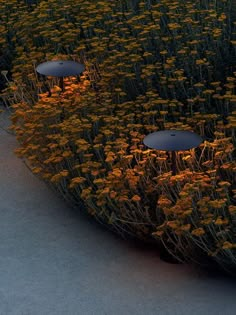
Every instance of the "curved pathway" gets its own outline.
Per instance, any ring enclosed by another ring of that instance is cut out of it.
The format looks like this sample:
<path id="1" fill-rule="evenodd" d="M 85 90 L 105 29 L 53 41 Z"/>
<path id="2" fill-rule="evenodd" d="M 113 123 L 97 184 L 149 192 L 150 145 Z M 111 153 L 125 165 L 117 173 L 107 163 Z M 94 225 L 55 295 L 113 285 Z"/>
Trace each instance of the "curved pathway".
<path id="1" fill-rule="evenodd" d="M 136 246 L 130 242 L 125 242 L 112 234 L 80 212 L 76 212 L 71 209 L 42 182 L 29 172 L 21 160 L 14 155 L 13 150 L 17 145 L 15 137 L 1 130 L 0 135 L 0 292 L 0 315 L 136 315 L 193 315 L 197 314 L 206 315 L 236 315 L 236 280 L 217 275 L 213 276 L 185 265 L 173 265 L 160 261 L 158 254 L 155 250 Z M 7 124 L 7 119 L 0 118 L 0 125 Z"/>

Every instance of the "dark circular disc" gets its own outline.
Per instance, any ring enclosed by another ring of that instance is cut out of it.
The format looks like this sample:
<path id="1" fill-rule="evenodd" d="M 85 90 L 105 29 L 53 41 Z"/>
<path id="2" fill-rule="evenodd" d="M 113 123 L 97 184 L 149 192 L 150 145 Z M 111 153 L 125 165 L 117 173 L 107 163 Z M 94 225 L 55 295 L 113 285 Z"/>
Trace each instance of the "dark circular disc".
<path id="1" fill-rule="evenodd" d="M 148 147 L 154 149 L 168 151 L 176 151 L 187 150 L 199 146 L 200 144 L 203 140 L 199 135 L 194 133 L 195 132 L 180 130 L 162 130 L 164 131 L 160 131 L 154 132 L 148 135 L 144 138 L 143 143 Z"/>
<path id="2" fill-rule="evenodd" d="M 36 71 L 41 74 L 46 76 L 65 77 L 70 76 L 74 76 L 78 75 L 84 71 L 85 67 L 84 65 L 74 61 L 64 60 L 55 60 L 51 61 L 50 61 L 39 64 L 36 68 Z"/>

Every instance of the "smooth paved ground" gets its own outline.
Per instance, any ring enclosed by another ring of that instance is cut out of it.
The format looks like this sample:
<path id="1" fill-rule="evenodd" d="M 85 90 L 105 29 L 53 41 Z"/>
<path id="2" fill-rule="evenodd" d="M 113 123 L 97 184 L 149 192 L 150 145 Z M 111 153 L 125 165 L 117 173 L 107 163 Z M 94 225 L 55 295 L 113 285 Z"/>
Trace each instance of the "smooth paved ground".
<path id="1" fill-rule="evenodd" d="M 236 314 L 236 279 L 227 278 L 221 275 L 207 273 L 186 265 L 173 265 L 161 261 L 156 250 L 143 247 L 120 239 L 112 234 L 96 223 L 86 217 L 80 211 L 76 212 L 69 207 L 42 182 L 31 173 L 20 159 L 15 156 L 13 152 L 17 145 L 15 137 L 1 130 L 0 135 L 0 275 L 0 315 L 142 315 L 232 315 Z M 7 124 L 6 119 L 1 115 L 0 126 Z"/>

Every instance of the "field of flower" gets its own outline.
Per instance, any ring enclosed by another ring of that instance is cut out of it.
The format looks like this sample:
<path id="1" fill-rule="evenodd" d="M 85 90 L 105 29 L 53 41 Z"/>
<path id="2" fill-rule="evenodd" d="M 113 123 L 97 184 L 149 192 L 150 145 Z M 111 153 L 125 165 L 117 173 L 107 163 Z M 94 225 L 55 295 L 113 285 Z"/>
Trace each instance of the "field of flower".
<path id="1" fill-rule="evenodd" d="M 1 96 L 4 103 L 12 108 L 12 128 L 19 142 L 18 156 L 26 160 L 31 170 L 55 189 L 71 204 L 88 212 L 107 227 L 125 237 L 129 236 L 165 246 L 177 259 L 204 263 L 208 258 L 223 268 L 232 271 L 236 269 L 236 164 L 235 155 L 236 133 L 235 55 L 236 49 L 236 24 L 232 8 L 234 1 L 132 0 L 108 1 L 87 0 L 7 1 L 0 0 L 1 21 L 0 26 L 0 65 L 6 84 Z M 143 138 L 151 132 L 166 129 L 189 130 L 201 135 L 204 141 L 197 149 L 177 152 L 177 175 L 171 175 L 169 152 L 148 149 L 143 143 Z M 65 91 L 60 90 L 58 78 L 42 77 L 36 74 L 36 66 L 44 61 L 61 59 L 77 61 L 86 65 L 86 69 L 80 77 L 65 78 Z"/>

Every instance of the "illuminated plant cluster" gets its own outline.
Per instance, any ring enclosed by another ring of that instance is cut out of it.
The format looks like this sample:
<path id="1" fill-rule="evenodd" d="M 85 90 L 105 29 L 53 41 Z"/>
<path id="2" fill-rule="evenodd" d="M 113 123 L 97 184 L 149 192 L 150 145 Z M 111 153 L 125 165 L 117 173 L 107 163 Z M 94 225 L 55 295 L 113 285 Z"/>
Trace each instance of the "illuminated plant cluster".
<path id="1" fill-rule="evenodd" d="M 1 33 L 0 47 L 3 51 L 11 41 L 12 68 L 8 86 L 2 93 L 2 100 L 13 108 L 12 122 L 19 144 L 16 154 L 26 159 L 29 167 L 75 206 L 82 206 L 99 221 L 108 225 L 111 229 L 124 236 L 130 235 L 143 240 L 161 242 L 177 259 L 192 260 L 201 263 L 203 257 L 209 256 L 224 268 L 236 267 L 236 168 L 235 155 L 236 99 L 235 90 L 236 74 L 233 69 L 235 57 L 235 26 L 231 9 L 231 1 L 171 1 L 167 0 L 159 1 L 122 0 L 118 1 L 63 1 L 51 0 L 29 5 L 24 1 L 0 1 L 0 6 L 5 24 Z M 171 176 L 169 152 L 150 150 L 143 145 L 143 139 L 148 133 L 164 129 L 180 129 L 194 131 L 203 137 L 204 141 L 197 149 L 177 152 L 177 175 Z M 72 59 L 85 64 L 86 70 L 80 78 L 72 77 L 65 79 L 65 91 L 61 92 L 57 78 L 42 78 L 36 75 L 35 67 L 44 60 Z"/>

